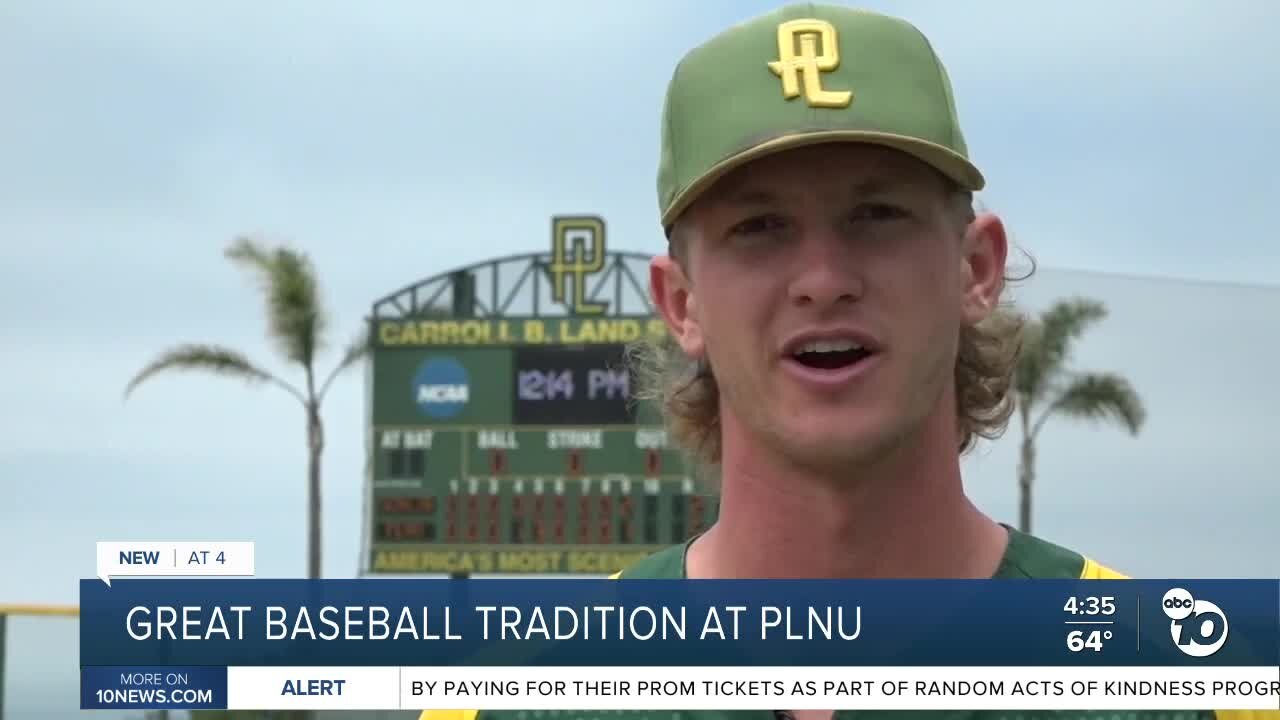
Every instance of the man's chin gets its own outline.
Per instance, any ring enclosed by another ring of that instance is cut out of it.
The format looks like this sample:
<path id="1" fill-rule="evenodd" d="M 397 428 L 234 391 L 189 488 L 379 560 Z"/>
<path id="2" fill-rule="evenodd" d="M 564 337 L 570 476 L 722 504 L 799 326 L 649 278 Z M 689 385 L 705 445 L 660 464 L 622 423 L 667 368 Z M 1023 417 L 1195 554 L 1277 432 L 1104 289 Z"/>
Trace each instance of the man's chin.
<path id="1" fill-rule="evenodd" d="M 811 428 L 796 432 L 785 439 L 783 451 L 792 463 L 815 473 L 834 475 L 842 475 L 864 467 L 872 466 L 896 449 L 898 436 L 885 428 L 829 427 Z"/>

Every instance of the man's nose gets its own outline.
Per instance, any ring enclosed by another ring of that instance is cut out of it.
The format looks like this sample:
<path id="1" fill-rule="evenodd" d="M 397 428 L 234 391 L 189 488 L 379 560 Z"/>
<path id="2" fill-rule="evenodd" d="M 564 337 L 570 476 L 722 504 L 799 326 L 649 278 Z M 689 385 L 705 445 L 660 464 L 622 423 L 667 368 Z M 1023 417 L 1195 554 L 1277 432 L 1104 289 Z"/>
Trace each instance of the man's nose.
<path id="1" fill-rule="evenodd" d="M 796 254 L 793 258 L 789 268 L 792 278 L 789 288 L 790 299 L 797 305 L 822 307 L 843 302 L 856 302 L 864 293 L 863 270 L 852 252 L 849 241 L 830 231 L 810 233 L 794 246 Z"/>

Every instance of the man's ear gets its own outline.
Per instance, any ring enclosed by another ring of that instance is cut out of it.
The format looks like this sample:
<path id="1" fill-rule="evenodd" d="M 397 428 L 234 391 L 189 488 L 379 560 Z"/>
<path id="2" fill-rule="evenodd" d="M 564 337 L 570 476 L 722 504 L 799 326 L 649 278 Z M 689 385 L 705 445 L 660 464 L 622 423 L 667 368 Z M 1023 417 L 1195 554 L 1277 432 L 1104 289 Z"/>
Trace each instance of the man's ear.
<path id="1" fill-rule="evenodd" d="M 996 308 L 1004 289 L 1008 246 L 1006 233 L 1002 222 L 995 214 L 985 213 L 977 216 L 967 227 L 962 244 L 963 293 L 962 300 L 962 314 L 964 322 L 969 325 L 974 325 L 986 319 Z"/>
<path id="2" fill-rule="evenodd" d="M 654 305 L 662 316 L 669 331 L 687 355 L 696 359 L 704 355 L 704 343 L 696 311 L 696 301 L 691 284 L 681 264 L 669 254 L 655 256 L 650 263 L 650 294 Z"/>

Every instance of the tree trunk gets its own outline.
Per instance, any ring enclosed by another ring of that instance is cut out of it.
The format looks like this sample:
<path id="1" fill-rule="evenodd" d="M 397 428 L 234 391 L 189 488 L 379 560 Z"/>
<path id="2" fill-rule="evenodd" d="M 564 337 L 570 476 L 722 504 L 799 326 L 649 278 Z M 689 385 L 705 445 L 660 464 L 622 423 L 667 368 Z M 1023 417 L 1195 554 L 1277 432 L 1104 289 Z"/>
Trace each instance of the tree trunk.
<path id="1" fill-rule="evenodd" d="M 318 407 L 313 404 L 308 408 L 308 569 L 308 579 L 317 579 L 321 577 L 321 461 L 324 445 L 323 427 L 321 421 Z"/>
<path id="2" fill-rule="evenodd" d="M 1035 473 L 1034 464 L 1035 452 L 1033 439 L 1028 435 L 1023 437 L 1018 473 L 1019 482 L 1020 530 L 1027 533 L 1032 533 L 1032 487 Z"/>

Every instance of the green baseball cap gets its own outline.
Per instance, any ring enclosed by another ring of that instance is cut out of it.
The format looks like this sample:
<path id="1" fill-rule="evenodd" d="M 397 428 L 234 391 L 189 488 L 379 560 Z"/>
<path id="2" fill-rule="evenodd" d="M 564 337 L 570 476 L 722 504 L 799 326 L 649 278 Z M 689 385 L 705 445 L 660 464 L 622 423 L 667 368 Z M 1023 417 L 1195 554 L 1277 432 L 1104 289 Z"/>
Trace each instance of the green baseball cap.
<path id="1" fill-rule="evenodd" d="M 949 77 L 927 38 L 913 25 L 900 19 L 856 8 L 798 2 L 734 26 L 689 52 L 678 64 L 669 83 L 662 116 L 658 193 L 662 224 L 665 229 L 703 192 L 724 174 L 752 160 L 786 149 L 824 142 L 860 142 L 890 147 L 910 154 L 926 162 L 967 190 L 978 191 L 986 184 L 981 173 L 970 160 L 958 119 Z"/>

